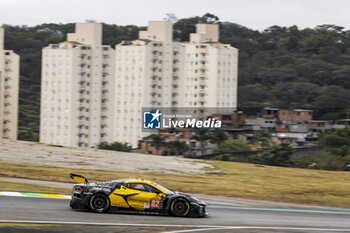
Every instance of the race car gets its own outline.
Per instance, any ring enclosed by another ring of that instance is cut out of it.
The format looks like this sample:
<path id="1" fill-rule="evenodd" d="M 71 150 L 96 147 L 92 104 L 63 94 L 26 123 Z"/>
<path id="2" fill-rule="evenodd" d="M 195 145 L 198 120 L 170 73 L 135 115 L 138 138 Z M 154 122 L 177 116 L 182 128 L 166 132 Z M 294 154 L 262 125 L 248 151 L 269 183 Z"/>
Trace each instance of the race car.
<path id="1" fill-rule="evenodd" d="M 148 213 L 152 214 L 171 215 L 181 217 L 187 216 L 200 217 L 207 216 L 206 209 L 206 203 L 189 195 L 171 191 L 160 185 L 153 182 L 141 179 L 128 179 L 107 181 L 98 183 L 90 184 L 84 176 L 76 174 L 70 174 L 70 176 L 77 184 L 73 188 L 70 206 L 73 209 L 87 209 L 96 213 L 113 212 L 135 212 L 147 214 Z"/>

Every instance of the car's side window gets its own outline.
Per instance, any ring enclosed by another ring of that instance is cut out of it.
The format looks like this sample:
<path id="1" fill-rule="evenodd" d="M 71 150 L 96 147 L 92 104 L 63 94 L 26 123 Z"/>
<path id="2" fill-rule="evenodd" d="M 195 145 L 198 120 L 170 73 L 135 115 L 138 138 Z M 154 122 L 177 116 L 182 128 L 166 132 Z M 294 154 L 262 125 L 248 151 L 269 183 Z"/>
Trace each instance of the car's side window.
<path id="1" fill-rule="evenodd" d="M 146 190 L 143 184 L 139 183 L 128 183 L 126 187 L 130 188 L 131 189 L 142 191 L 146 191 Z"/>
<path id="2" fill-rule="evenodd" d="M 149 185 L 145 184 L 144 185 L 145 189 L 149 192 L 154 193 L 160 193 L 160 190 L 157 189 Z"/>

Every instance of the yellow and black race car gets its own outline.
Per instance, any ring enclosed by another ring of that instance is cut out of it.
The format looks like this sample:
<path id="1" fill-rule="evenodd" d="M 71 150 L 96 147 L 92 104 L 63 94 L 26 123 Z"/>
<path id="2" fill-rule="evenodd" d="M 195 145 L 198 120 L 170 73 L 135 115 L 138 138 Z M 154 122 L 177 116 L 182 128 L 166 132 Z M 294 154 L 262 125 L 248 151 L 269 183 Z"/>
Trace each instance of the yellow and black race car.
<path id="1" fill-rule="evenodd" d="M 74 185 L 70 205 L 72 209 L 87 209 L 98 213 L 109 212 L 131 212 L 146 213 L 161 214 L 177 216 L 187 216 L 200 217 L 207 216 L 206 209 L 206 203 L 189 195 L 171 191 L 160 185 L 153 182 L 140 179 L 129 179 L 108 181 L 99 183 L 90 184 L 86 178 L 80 175 L 74 174 L 70 174 L 70 177 L 79 184 Z"/>

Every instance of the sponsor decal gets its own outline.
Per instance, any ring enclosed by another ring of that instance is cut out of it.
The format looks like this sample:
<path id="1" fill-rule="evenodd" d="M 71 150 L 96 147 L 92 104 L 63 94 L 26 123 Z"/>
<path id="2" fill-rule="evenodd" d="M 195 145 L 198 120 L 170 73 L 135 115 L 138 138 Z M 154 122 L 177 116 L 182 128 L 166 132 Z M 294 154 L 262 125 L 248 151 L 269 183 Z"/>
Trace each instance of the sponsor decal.
<path id="1" fill-rule="evenodd" d="M 158 208 L 159 210 L 161 203 L 161 202 L 159 198 L 152 198 L 150 201 L 150 208 Z"/>
<path id="2" fill-rule="evenodd" d="M 147 209 L 151 208 L 150 207 L 150 203 L 146 202 L 144 204 L 144 208 Z"/>

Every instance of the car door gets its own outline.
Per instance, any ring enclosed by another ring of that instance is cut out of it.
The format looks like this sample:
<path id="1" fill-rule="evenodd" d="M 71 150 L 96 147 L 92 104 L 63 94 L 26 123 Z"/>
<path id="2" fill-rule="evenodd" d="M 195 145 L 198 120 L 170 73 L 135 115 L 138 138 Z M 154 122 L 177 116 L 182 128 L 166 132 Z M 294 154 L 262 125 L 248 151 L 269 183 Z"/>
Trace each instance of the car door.
<path id="1" fill-rule="evenodd" d="M 139 210 L 152 209 L 158 209 L 162 206 L 160 206 L 161 202 L 161 196 L 163 195 L 160 191 L 153 187 L 147 184 L 143 183 L 129 183 L 128 186 L 129 189 L 141 192 L 136 195 L 133 195 L 128 197 L 128 199 L 129 205 L 135 209 Z"/>
<path id="2" fill-rule="evenodd" d="M 135 205 L 133 202 L 132 205 L 129 203 L 131 195 L 132 196 L 138 195 L 141 191 L 128 188 L 128 184 L 123 184 L 116 188 L 110 195 L 111 205 L 115 207 L 125 208 L 129 208 L 135 206 Z"/>

